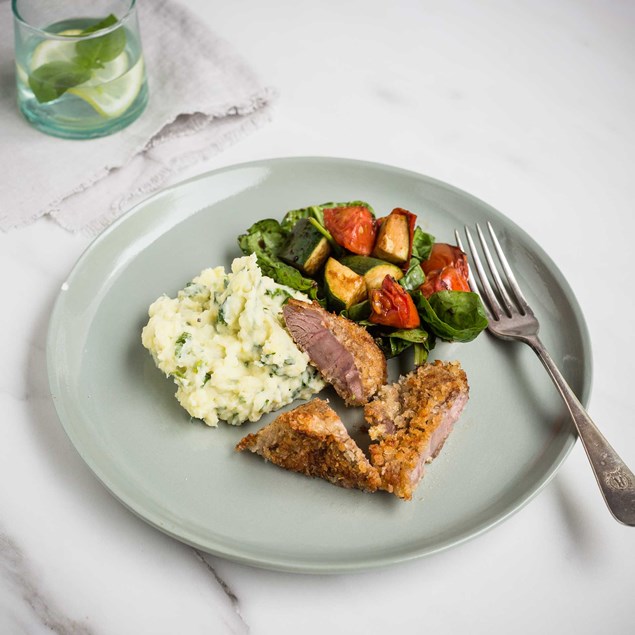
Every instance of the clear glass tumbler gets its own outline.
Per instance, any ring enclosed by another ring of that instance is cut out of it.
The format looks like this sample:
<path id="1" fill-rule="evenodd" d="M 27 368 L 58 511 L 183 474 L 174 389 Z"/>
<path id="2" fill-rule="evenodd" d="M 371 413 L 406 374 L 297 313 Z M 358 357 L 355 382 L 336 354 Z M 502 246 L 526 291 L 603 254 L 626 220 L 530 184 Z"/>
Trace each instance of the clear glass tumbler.
<path id="1" fill-rule="evenodd" d="M 126 127 L 140 116 L 149 99 L 135 0 L 47 0 L 12 0 L 15 31 L 15 48 L 18 104 L 21 111 L 31 124 L 45 133 L 64 138 L 83 139 L 105 136 Z"/>

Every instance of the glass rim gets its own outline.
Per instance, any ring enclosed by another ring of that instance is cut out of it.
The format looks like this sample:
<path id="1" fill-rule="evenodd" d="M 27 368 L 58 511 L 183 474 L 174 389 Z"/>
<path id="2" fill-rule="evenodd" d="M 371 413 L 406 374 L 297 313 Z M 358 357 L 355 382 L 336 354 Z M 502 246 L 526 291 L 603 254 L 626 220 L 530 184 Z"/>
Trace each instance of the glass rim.
<path id="1" fill-rule="evenodd" d="M 95 32 L 83 35 L 62 35 L 48 31 L 44 28 L 34 26 L 24 19 L 20 14 L 17 7 L 19 0 L 12 0 L 11 4 L 14 20 L 24 27 L 43 37 L 50 39 L 68 41 L 77 41 L 88 40 L 104 36 L 122 26 L 136 9 L 136 0 L 129 0 L 129 5 L 127 10 L 123 16 L 117 19 L 117 22 L 105 28 Z"/>

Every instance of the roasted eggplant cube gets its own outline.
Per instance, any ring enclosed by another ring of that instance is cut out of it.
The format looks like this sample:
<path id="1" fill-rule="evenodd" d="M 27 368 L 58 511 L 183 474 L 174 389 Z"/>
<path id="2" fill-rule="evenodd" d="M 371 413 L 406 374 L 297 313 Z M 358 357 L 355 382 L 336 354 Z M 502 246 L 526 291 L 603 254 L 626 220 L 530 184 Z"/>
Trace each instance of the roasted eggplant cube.
<path id="1" fill-rule="evenodd" d="M 323 234 L 312 224 L 308 218 L 302 218 L 296 222 L 285 244 L 278 255 L 281 260 L 298 269 L 305 275 L 314 276 L 321 268 L 331 253 L 330 244 Z"/>

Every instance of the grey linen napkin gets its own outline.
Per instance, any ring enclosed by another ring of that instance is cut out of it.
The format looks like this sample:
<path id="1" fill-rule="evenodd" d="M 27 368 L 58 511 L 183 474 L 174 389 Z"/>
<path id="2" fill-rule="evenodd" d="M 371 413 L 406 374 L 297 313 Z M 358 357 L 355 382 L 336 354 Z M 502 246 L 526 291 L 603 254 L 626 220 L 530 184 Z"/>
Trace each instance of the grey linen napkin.
<path id="1" fill-rule="evenodd" d="M 269 119 L 273 92 L 262 85 L 252 71 L 228 44 L 214 34 L 187 8 L 171 0 L 141 0 L 138 5 L 142 42 L 148 75 L 150 100 L 146 111 L 129 127 L 108 137 L 82 141 L 57 139 L 35 130 L 23 119 L 16 106 L 12 22 L 9 2 L 0 2 L 0 227 L 4 231 L 27 224 L 48 213 L 65 228 L 96 233 L 136 202 L 158 189 L 179 171 L 215 154 Z"/>

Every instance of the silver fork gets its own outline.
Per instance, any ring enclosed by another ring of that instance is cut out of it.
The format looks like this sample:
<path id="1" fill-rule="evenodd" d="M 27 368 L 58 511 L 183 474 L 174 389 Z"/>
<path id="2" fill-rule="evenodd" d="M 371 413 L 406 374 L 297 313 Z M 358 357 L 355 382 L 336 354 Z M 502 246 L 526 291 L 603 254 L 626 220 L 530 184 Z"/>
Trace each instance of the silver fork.
<path id="1" fill-rule="evenodd" d="M 465 231 L 472 258 L 481 286 L 481 293 L 470 270 L 469 283 L 472 290 L 481 295 L 488 314 L 489 323 L 488 330 L 492 335 L 505 340 L 517 340 L 528 344 L 539 357 L 564 400 L 573 420 L 608 508 L 617 520 L 626 525 L 635 526 L 635 476 L 603 436 L 569 386 L 538 337 L 539 323 L 522 292 L 503 252 L 498 239 L 490 223 L 487 222 L 489 234 L 508 285 L 509 291 L 503 281 L 480 226 L 476 225 L 480 245 L 496 288 L 495 292 L 482 263 L 476 245 L 467 226 Z M 455 229 L 456 244 L 465 252 L 459 234 Z"/>

